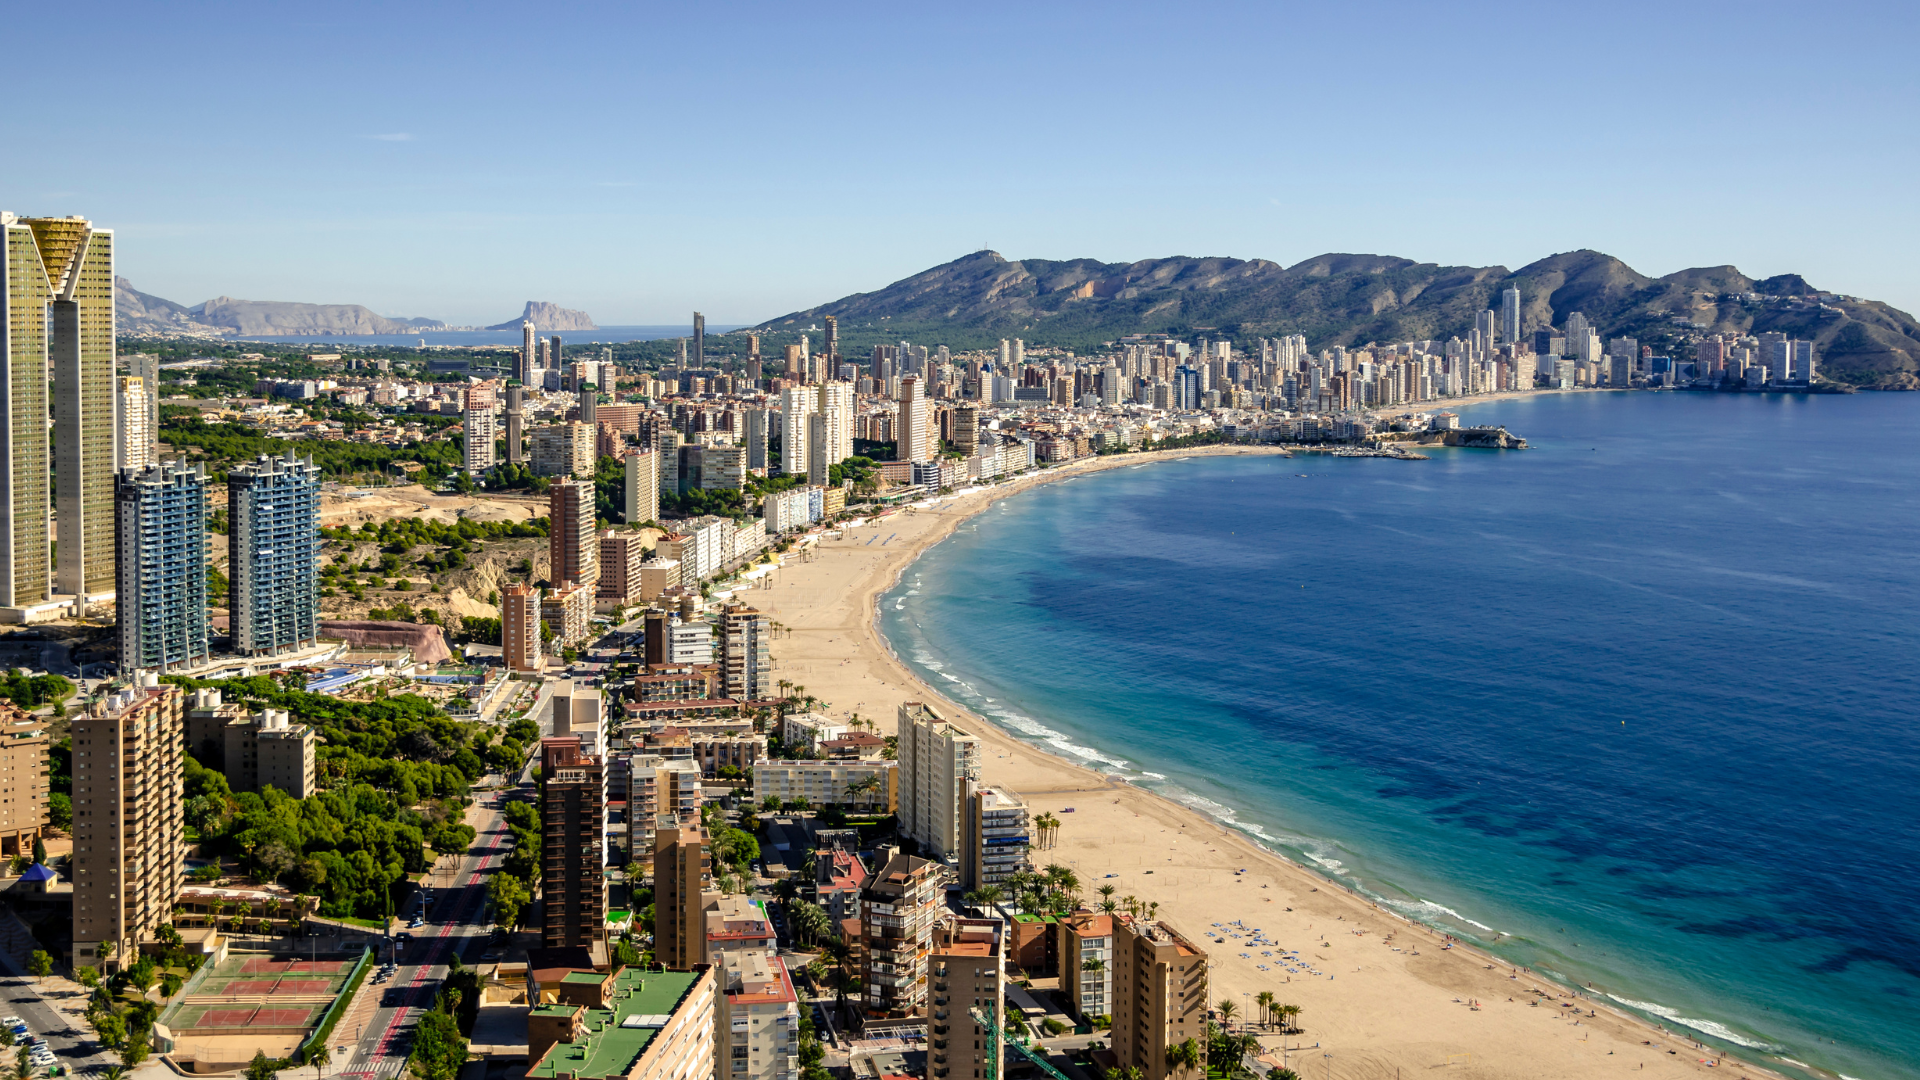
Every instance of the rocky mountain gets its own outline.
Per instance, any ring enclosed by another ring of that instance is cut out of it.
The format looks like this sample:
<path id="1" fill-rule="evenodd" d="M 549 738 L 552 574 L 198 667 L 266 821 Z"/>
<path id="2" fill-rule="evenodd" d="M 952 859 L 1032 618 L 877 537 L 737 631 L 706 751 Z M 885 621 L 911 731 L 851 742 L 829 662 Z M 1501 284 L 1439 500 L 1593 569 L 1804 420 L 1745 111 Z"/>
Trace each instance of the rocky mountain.
<path id="1" fill-rule="evenodd" d="M 231 329 L 242 335 L 366 335 L 407 333 L 413 329 L 408 323 L 380 316 L 361 305 L 334 305 L 246 300 L 220 296 L 190 309 L 190 314 L 200 322 Z"/>
<path id="2" fill-rule="evenodd" d="M 1088 260 L 1008 260 L 993 251 L 977 252 L 886 286 L 768 321 L 759 328 L 775 333 L 817 324 L 825 314 L 838 317 L 845 355 L 872 343 L 909 339 L 976 348 L 1000 337 L 1021 337 L 1032 343 L 1086 349 L 1131 333 L 1207 334 L 1249 343 L 1257 337 L 1304 333 L 1313 348 L 1467 335 L 1478 312 L 1498 307 L 1501 291 L 1519 286 L 1525 326 L 1563 325 L 1568 314 L 1579 310 L 1605 336 L 1631 336 L 1675 355 L 1686 355 L 1702 334 L 1776 331 L 1815 341 L 1826 372 L 1858 385 L 1920 389 L 1920 326 L 1911 315 L 1883 303 L 1821 293 L 1796 274 L 1755 281 L 1731 266 L 1692 268 L 1654 279 L 1601 252 L 1583 250 L 1549 256 L 1521 268 L 1448 266 L 1389 256 L 1329 253 L 1287 267 L 1265 260 L 1175 257 L 1114 264 Z"/>
<path id="3" fill-rule="evenodd" d="M 584 311 L 562 308 L 549 302 L 528 301 L 522 316 L 502 323 L 485 327 L 489 330 L 519 330 L 523 322 L 532 322 L 540 332 L 588 331 L 598 329 L 590 316 Z"/>
<path id="4" fill-rule="evenodd" d="M 115 276 L 115 302 L 118 331 L 123 334 L 146 335 L 152 334 L 165 335 L 218 336 L 233 332 L 228 328 L 217 327 L 198 321 L 185 306 L 138 291 L 126 278 Z"/>

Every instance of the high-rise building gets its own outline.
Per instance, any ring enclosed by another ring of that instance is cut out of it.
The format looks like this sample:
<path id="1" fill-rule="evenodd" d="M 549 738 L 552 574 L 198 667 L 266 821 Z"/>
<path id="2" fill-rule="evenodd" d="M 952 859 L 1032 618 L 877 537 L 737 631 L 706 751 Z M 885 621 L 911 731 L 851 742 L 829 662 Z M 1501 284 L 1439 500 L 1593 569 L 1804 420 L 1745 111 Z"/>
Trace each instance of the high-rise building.
<path id="1" fill-rule="evenodd" d="M 1517 286 L 1511 286 L 1502 292 L 1501 325 L 1500 339 L 1503 344 L 1520 344 L 1522 331 L 1521 316 L 1521 293 Z"/>
<path id="2" fill-rule="evenodd" d="M 159 423 L 158 400 L 161 384 L 159 372 L 159 357 L 153 354 L 137 353 L 125 357 L 128 369 L 128 377 L 141 379 L 142 398 L 146 411 L 143 429 L 147 440 L 147 463 L 158 462 L 158 443 Z M 123 421 L 122 431 L 127 431 Z"/>
<path id="3" fill-rule="evenodd" d="M 747 456 L 746 465 L 748 469 L 765 471 L 768 467 L 769 411 L 763 408 L 749 408 L 744 410 L 742 440 Z"/>
<path id="4" fill-rule="evenodd" d="M 1110 1044 L 1121 1069 L 1137 1068 L 1146 1080 L 1166 1080 L 1173 1077 L 1205 1077 L 1208 999 L 1207 954 L 1162 921 L 1124 916 L 1116 918 L 1113 953 L 1113 1006 Z M 1199 1045 L 1203 1062 L 1196 1068 L 1174 1068 L 1167 1059 L 1168 1050 L 1192 1038 Z"/>
<path id="5" fill-rule="evenodd" d="M 830 480 L 829 422 L 826 416 L 818 412 L 805 413 L 806 437 L 805 459 L 807 466 L 808 485 L 815 487 L 825 487 Z"/>
<path id="6" fill-rule="evenodd" d="M 52 258 L 44 258 L 32 223 L 0 211 L 0 229 L 4 229 L 6 248 L 3 265 L 5 318 L 0 320 L 0 606 L 20 608 L 43 604 L 52 599 L 50 465 L 47 418 L 49 413 L 47 368 L 49 359 L 46 312 L 55 290 L 48 273 Z"/>
<path id="7" fill-rule="evenodd" d="M 761 701 L 770 698 L 774 689 L 770 645 L 772 635 L 771 622 L 761 611 L 743 604 L 731 603 L 723 608 L 719 624 L 721 661 L 723 669 L 724 696 L 740 702 Z"/>
<path id="8" fill-rule="evenodd" d="M 784 962 L 774 953 L 764 949 L 742 948 L 723 951 L 715 965 L 719 993 L 716 1002 L 716 1080 L 798 1080 L 799 1012 L 795 990 Z"/>
<path id="9" fill-rule="evenodd" d="M 168 921 L 183 879 L 184 857 L 182 742 L 182 692 L 177 686 L 161 686 L 156 675 L 146 674 L 133 686 L 97 701 L 71 721 L 70 735 L 73 752 L 73 948 L 78 964 L 99 967 L 128 963 L 139 957 L 139 943 Z M 110 956 L 101 957 L 104 944 L 111 944 Z"/>
<path id="10" fill-rule="evenodd" d="M 45 721 L 10 702 L 0 702 L 0 856 L 30 855 L 35 842 L 47 824 L 50 791 L 49 770 L 49 738 Z"/>
<path id="11" fill-rule="evenodd" d="M 899 422 L 895 458 L 900 461 L 923 462 L 933 461 L 938 455 L 938 438 L 931 430 L 932 414 L 931 403 L 925 398 L 923 380 L 917 376 L 910 375 L 901 379 L 898 403 Z"/>
<path id="12" fill-rule="evenodd" d="M 563 348 L 562 338 L 557 335 L 551 336 L 548 358 L 548 366 L 553 369 L 564 371 Z"/>
<path id="13" fill-rule="evenodd" d="M 550 580 L 556 585 L 567 581 L 590 587 L 598 582 L 598 539 L 595 510 L 595 482 L 589 478 L 557 480 L 549 486 L 549 510 Z"/>
<path id="14" fill-rule="evenodd" d="M 505 662 L 510 671 L 537 672 L 543 668 L 541 633 L 541 591 L 525 583 L 514 582 L 502 589 L 502 643 Z"/>
<path id="15" fill-rule="evenodd" d="M 832 380 L 818 386 L 819 401 L 817 412 L 822 416 L 826 425 L 826 458 L 823 464 L 829 466 L 843 462 L 852 455 L 853 423 L 856 411 L 855 387 L 851 382 Z"/>
<path id="16" fill-rule="evenodd" d="M 829 315 L 824 317 L 824 330 L 823 355 L 827 362 L 829 378 L 833 377 L 833 370 L 840 357 L 838 330 L 836 316 Z"/>
<path id="17" fill-rule="evenodd" d="M 980 442 L 979 411 L 977 407 L 970 405 L 962 405 L 954 408 L 952 415 L 952 441 L 957 449 L 969 456 L 978 450 Z"/>
<path id="18" fill-rule="evenodd" d="M 606 940 L 607 891 L 605 834 L 606 814 L 606 782 L 602 758 L 586 752 L 578 734 L 542 739 L 543 823 L 543 944 L 547 947 L 589 946 Z"/>
<path id="19" fill-rule="evenodd" d="M 1581 359 L 1591 362 L 1597 359 L 1597 355 L 1590 355 L 1587 349 L 1587 344 L 1592 331 L 1591 325 L 1581 312 L 1573 312 L 1568 315 L 1565 325 L 1565 334 L 1569 351 L 1578 354 Z"/>
<path id="20" fill-rule="evenodd" d="M 989 919 L 947 916 L 934 929 L 928 965 L 933 1016 L 929 1060 L 929 1076 L 950 1076 L 958 1080 L 1005 1076 L 1003 1045 L 969 1016 L 970 1008 L 978 1006 L 1004 1028 L 1005 970 L 1007 957 L 1006 924 L 996 917 Z"/>
<path id="21" fill-rule="evenodd" d="M 310 458 L 302 462 L 291 451 L 284 457 L 264 456 L 229 471 L 229 608 L 232 651 L 245 656 L 275 653 L 316 643 L 318 629 L 319 471 Z"/>
<path id="22" fill-rule="evenodd" d="M 928 1000 L 928 962 L 944 890 L 939 864 L 923 858 L 894 853 L 876 871 L 861 893 L 862 1008 L 866 1017 L 874 1019 L 915 1016 L 925 1013 Z"/>
<path id="23" fill-rule="evenodd" d="M 961 807 L 965 782 L 979 776 L 979 740 L 946 721 L 930 704 L 905 701 L 898 710 L 897 753 L 901 776 L 900 832 L 916 841 L 921 852 L 940 860 L 960 852 L 963 814 Z"/>
<path id="24" fill-rule="evenodd" d="M 781 455 L 781 473 L 788 475 L 808 475 L 808 417 L 817 410 L 819 393 L 812 387 L 796 387 L 783 390 L 781 396 L 782 426 Z"/>
<path id="25" fill-rule="evenodd" d="M 526 461 L 524 442 L 525 432 L 524 387 L 507 387 L 506 396 L 505 423 L 506 461 L 517 465 Z"/>
<path id="26" fill-rule="evenodd" d="M 582 385 L 577 392 L 577 420 L 591 428 L 597 428 L 598 398 L 597 383 L 588 382 Z"/>
<path id="27" fill-rule="evenodd" d="M 655 961 L 667 969 L 684 971 L 706 962 L 705 893 L 710 889 L 712 864 L 709 840 L 696 812 L 689 814 L 661 813 L 656 819 L 653 861 L 655 916 Z"/>
<path id="28" fill-rule="evenodd" d="M 317 733 L 309 724 L 293 724 L 286 710 L 268 709 L 226 720 L 220 731 L 222 749 L 221 768 L 233 792 L 262 792 L 268 785 L 297 800 L 315 794 Z M 188 713 L 189 747 L 198 741 L 192 737 L 201 722 L 199 695 L 205 691 L 195 691 L 196 698 Z"/>
<path id="29" fill-rule="evenodd" d="M 693 312 L 692 352 L 692 366 L 698 370 L 705 369 L 704 354 L 705 322 L 703 314 L 699 312 Z"/>
<path id="30" fill-rule="evenodd" d="M 1488 309 L 1477 314 L 1475 322 L 1475 328 L 1481 348 L 1482 357 L 1491 350 L 1495 342 L 1497 320 L 1497 315 L 1493 310 Z"/>
<path id="31" fill-rule="evenodd" d="M 595 593 L 598 606 L 626 606 L 639 602 L 643 594 L 643 568 L 647 551 L 640 532 L 608 529 L 600 534 L 598 556 L 599 576 Z"/>
<path id="32" fill-rule="evenodd" d="M 595 469 L 594 427 L 577 420 L 535 428 L 530 467 L 536 476 L 568 476 L 592 479 Z"/>
<path id="33" fill-rule="evenodd" d="M 152 389 L 157 386 L 138 376 L 123 376 L 116 379 L 115 414 L 115 470 L 143 469 L 157 462 L 156 430 L 152 425 Z"/>
<path id="34" fill-rule="evenodd" d="M 629 451 L 625 461 L 625 482 L 623 520 L 631 525 L 659 520 L 660 475 L 656 452 L 651 450 L 634 449 Z"/>
<path id="35" fill-rule="evenodd" d="M 985 787 L 968 780 L 964 785 L 959 874 L 962 888 L 970 891 L 988 886 L 1001 886 L 1011 875 L 1031 869 L 1029 854 L 1031 839 L 1030 817 L 1027 805 L 1018 795 L 1003 787 Z"/>
<path id="36" fill-rule="evenodd" d="M 540 351 L 536 337 L 537 331 L 532 321 L 523 321 L 522 327 L 523 339 L 522 349 L 516 369 L 515 376 L 522 384 L 534 385 L 539 377 L 536 373 L 540 365 Z"/>
<path id="37" fill-rule="evenodd" d="M 191 667 L 211 660 L 206 583 L 206 478 L 199 466 L 170 463 L 119 473 L 116 501 L 117 630 L 119 669 L 123 674 Z"/>
<path id="38" fill-rule="evenodd" d="M 490 409 L 467 409 L 463 416 L 463 468 L 470 473 L 484 473 L 495 465 L 495 418 Z"/>

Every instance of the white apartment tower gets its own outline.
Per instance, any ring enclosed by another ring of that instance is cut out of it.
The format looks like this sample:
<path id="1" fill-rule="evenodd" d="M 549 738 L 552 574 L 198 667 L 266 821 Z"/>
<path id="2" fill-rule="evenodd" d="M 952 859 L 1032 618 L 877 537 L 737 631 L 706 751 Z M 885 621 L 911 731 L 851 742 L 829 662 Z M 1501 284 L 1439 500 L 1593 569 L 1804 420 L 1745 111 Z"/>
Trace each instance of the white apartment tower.
<path id="1" fill-rule="evenodd" d="M 781 392 L 782 425 L 781 456 L 781 472 L 788 475 L 806 475 L 808 471 L 808 417 L 817 409 L 818 393 L 810 386 L 790 388 Z"/>
<path id="2" fill-rule="evenodd" d="M 900 379 L 899 420 L 896 436 L 896 461 L 927 462 L 936 459 L 938 446 L 937 435 L 931 433 L 932 412 L 931 404 L 925 396 L 923 382 L 920 377 L 910 375 Z"/>
<path id="3" fill-rule="evenodd" d="M 1518 344 L 1522 330 L 1521 323 L 1521 293 L 1517 286 L 1511 286 L 1502 292 L 1501 323 L 1501 342 L 1509 344 Z"/>
<path id="4" fill-rule="evenodd" d="M 483 473 L 495 465 L 495 448 L 496 432 L 495 417 L 490 409 L 470 409 L 465 411 L 463 419 L 463 467 L 470 473 Z"/>
<path id="5" fill-rule="evenodd" d="M 900 706 L 898 714 L 898 752 L 900 783 L 899 825 L 902 832 L 916 841 L 923 853 L 937 860 L 959 855 L 962 847 L 961 834 L 965 816 L 962 806 L 967 780 L 979 778 L 979 740 L 947 722 L 930 704 L 909 701 Z"/>

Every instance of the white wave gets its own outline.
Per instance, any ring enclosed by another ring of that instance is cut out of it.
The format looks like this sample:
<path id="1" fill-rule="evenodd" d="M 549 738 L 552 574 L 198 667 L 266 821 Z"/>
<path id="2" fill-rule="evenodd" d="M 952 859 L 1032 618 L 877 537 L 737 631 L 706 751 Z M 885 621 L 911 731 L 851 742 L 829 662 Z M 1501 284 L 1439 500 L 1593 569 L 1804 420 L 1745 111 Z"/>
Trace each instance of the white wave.
<path id="1" fill-rule="evenodd" d="M 1148 771 L 1142 771 L 1140 775 L 1144 777 L 1161 780 L 1168 779 L 1164 774 Z"/>
<path id="2" fill-rule="evenodd" d="M 1773 1045 L 1748 1038 L 1715 1021 L 1684 1017 L 1674 1010 L 1656 1003 L 1638 1001 L 1607 993 L 1608 997 L 1627 1006 L 1662 1018 L 1668 1021 L 1738 1045 L 1754 1049 L 1770 1051 L 1776 1049 Z"/>
<path id="3" fill-rule="evenodd" d="M 903 595 L 907 596 L 920 595 L 920 590 L 917 588 L 913 588 Z"/>
<path id="4" fill-rule="evenodd" d="M 1859 1080 L 1859 1078 L 1852 1077 L 1847 1074 L 1841 1073 L 1836 1074 L 1843 1080 Z"/>
<path id="5" fill-rule="evenodd" d="M 1418 901 L 1386 900 L 1388 904 L 1405 912 L 1414 918 L 1444 916 L 1490 932 L 1494 932 L 1491 927 L 1462 915 L 1455 910 L 1433 902 L 1422 900 Z"/>
<path id="6" fill-rule="evenodd" d="M 1780 1060 L 1799 1067 L 1810 1070 L 1814 1067 L 1798 1060 L 1783 1056 L 1775 1055 Z"/>
<path id="7" fill-rule="evenodd" d="M 954 682 L 959 682 L 958 677 L 943 671 L 935 672 L 942 677 Z"/>

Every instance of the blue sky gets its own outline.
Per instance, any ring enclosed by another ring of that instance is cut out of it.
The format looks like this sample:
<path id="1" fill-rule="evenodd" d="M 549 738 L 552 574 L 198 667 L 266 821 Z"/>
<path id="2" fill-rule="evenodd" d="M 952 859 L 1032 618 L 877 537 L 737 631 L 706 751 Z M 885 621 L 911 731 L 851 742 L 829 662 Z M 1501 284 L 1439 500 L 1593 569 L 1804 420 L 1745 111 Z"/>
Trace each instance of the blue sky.
<path id="1" fill-rule="evenodd" d="M 31 214 L 81 213 L 118 231 L 119 270 L 143 290 L 190 305 L 214 296 L 365 304 L 382 314 L 492 323 L 516 315 L 529 297 L 586 309 L 602 324 L 684 322 L 696 307 L 717 323 L 755 321 L 883 284 L 988 245 L 1011 258 L 1226 256 L 1293 262 L 1327 251 L 1377 252 L 1446 263 L 1520 265 L 1553 252 L 1592 246 L 1651 274 L 1729 262 L 1756 276 L 1796 271 L 1823 287 L 1918 308 L 1915 5 L 1682 3 L 1653 4 L 765 4 L 125 4 L 91 5 L 84 23 L 47 4 L 12 12 L 12 40 L 65 42 L 10 57 L 11 112 L 50 120 L 16 127 L 0 208 Z"/>

